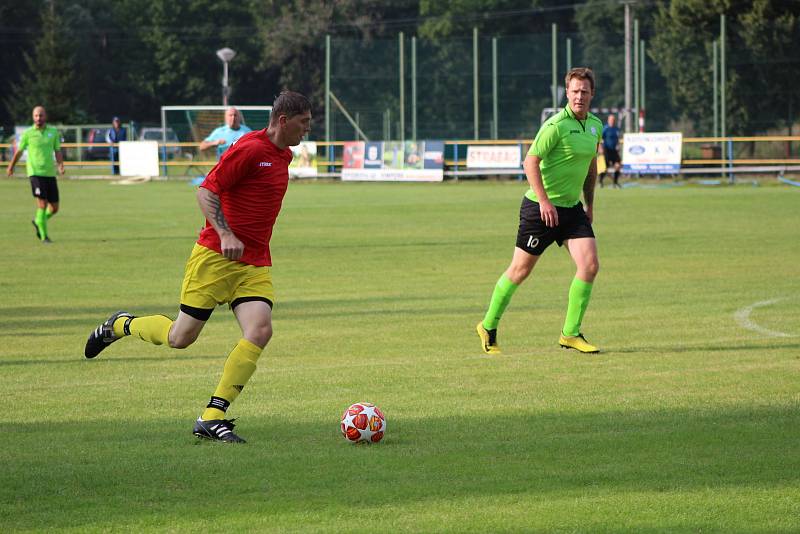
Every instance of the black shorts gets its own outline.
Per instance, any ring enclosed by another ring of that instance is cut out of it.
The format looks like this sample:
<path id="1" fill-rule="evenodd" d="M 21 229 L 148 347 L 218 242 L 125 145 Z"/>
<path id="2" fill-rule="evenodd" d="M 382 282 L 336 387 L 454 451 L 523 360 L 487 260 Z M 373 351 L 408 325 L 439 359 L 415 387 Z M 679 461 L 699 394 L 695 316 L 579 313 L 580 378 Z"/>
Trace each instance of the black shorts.
<path id="1" fill-rule="evenodd" d="M 520 212 L 520 220 L 516 246 L 528 253 L 537 256 L 542 254 L 547 247 L 555 241 L 560 247 L 565 239 L 594 237 L 593 229 L 581 203 L 569 208 L 556 207 L 559 223 L 557 227 L 547 227 L 541 219 L 539 204 L 523 196 Z"/>
<path id="2" fill-rule="evenodd" d="M 33 175 L 30 179 L 32 193 L 34 197 L 44 200 L 52 204 L 59 202 L 59 194 L 56 177 L 45 177 Z"/>
<path id="3" fill-rule="evenodd" d="M 621 162 L 618 150 L 604 147 L 604 156 L 606 161 L 606 165 L 609 167 L 614 164 Z"/>

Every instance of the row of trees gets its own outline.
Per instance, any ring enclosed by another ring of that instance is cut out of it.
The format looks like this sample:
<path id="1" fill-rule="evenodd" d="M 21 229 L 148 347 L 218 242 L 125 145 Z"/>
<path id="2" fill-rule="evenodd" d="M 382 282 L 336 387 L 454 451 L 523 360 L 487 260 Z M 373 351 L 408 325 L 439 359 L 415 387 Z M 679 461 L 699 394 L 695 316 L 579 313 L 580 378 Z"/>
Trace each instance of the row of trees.
<path id="1" fill-rule="evenodd" d="M 32 0 L 0 3 L 0 96 L 0 124 L 27 123 L 33 105 L 44 102 L 54 123 L 108 122 L 113 114 L 142 121 L 156 121 L 162 104 L 215 104 L 221 101 L 221 67 L 213 52 L 227 45 L 238 52 L 231 69 L 232 102 L 267 103 L 285 86 L 309 94 L 314 102 L 323 103 L 324 39 L 326 35 L 365 42 L 393 38 L 399 31 L 433 42 L 470 38 L 475 27 L 484 35 L 503 37 L 549 32 L 552 22 L 562 31 L 575 35 L 582 54 L 577 60 L 608 76 L 601 105 L 621 105 L 624 92 L 622 71 L 624 43 L 623 6 L 619 0 L 592 0 L 569 6 L 557 0 L 407 0 L 389 3 L 372 0 L 203 0 L 176 2 L 170 0 Z M 683 120 L 701 133 L 710 133 L 711 69 L 712 41 L 719 37 L 719 14 L 725 13 L 729 24 L 727 86 L 730 133 L 748 134 L 773 128 L 791 128 L 800 107 L 800 92 L 787 88 L 789 80 L 800 79 L 800 2 L 775 0 L 637 0 L 631 6 L 648 46 L 648 87 L 648 110 L 653 118 Z M 445 92 L 456 84 L 443 79 L 439 84 Z M 320 105 L 315 115 L 320 121 L 324 112 Z"/>

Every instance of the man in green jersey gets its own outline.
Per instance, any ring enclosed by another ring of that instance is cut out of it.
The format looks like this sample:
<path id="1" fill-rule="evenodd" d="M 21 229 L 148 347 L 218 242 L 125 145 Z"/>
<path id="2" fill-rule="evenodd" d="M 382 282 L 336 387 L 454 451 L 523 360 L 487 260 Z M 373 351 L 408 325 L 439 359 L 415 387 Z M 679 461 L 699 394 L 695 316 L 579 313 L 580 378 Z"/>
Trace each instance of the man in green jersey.
<path id="1" fill-rule="evenodd" d="M 63 157 L 61 153 L 60 136 L 59 132 L 53 127 L 46 125 L 46 109 L 41 106 L 36 106 L 33 110 L 33 126 L 23 132 L 15 153 L 8 166 L 7 173 L 10 177 L 13 173 L 15 166 L 23 151 L 27 149 L 28 153 L 26 164 L 27 173 L 30 179 L 32 192 L 37 202 L 37 208 L 35 217 L 32 221 L 38 238 L 45 243 L 51 243 L 47 230 L 47 221 L 58 212 L 59 200 L 59 194 L 56 179 L 56 168 L 53 158 L 54 153 L 57 162 L 59 174 L 64 175 L 64 168 Z"/>
<path id="2" fill-rule="evenodd" d="M 597 176 L 596 157 L 598 145 L 602 138 L 603 123 L 588 111 L 595 92 L 593 71 L 587 68 L 575 68 L 568 72 L 565 79 L 568 104 L 563 110 L 545 122 L 537 134 L 524 162 L 524 168 L 530 187 L 522 202 L 517 240 L 511 264 L 497 282 L 485 318 L 476 326 L 484 352 L 499 355 L 500 351 L 497 341 L 497 326 L 502 315 L 518 286 L 528 277 L 543 251 L 554 242 L 565 245 L 577 268 L 576 274 L 571 284 L 566 318 L 559 341 L 562 347 L 575 349 L 583 353 L 597 353 L 599 349 L 587 342 L 580 330 L 583 317 L 589 302 L 593 283 L 599 268 L 597 249 L 592 226 L 594 191 Z M 585 207 L 579 200 L 582 191 Z"/>

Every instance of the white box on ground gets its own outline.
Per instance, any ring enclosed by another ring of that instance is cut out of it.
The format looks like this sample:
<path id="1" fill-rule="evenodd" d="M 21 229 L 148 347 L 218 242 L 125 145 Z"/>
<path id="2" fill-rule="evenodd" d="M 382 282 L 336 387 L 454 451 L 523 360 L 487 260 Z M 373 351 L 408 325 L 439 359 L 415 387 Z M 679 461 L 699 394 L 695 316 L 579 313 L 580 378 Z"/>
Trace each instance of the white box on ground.
<path id="1" fill-rule="evenodd" d="M 159 175 L 158 141 L 120 141 L 119 146 L 120 176 L 141 176 L 154 177 Z"/>

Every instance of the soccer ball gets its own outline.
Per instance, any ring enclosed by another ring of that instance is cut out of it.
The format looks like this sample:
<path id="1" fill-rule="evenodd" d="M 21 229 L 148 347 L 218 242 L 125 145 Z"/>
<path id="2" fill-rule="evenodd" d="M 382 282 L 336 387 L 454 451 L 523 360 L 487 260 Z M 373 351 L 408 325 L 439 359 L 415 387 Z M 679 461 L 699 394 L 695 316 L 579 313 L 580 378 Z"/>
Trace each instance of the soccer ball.
<path id="1" fill-rule="evenodd" d="M 368 402 L 360 402 L 351 405 L 345 411 L 342 417 L 341 424 L 341 431 L 346 440 L 353 442 L 358 442 L 377 443 L 383 438 L 386 427 L 386 422 L 384 416 L 378 407 Z"/>

